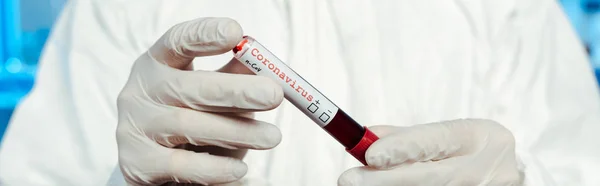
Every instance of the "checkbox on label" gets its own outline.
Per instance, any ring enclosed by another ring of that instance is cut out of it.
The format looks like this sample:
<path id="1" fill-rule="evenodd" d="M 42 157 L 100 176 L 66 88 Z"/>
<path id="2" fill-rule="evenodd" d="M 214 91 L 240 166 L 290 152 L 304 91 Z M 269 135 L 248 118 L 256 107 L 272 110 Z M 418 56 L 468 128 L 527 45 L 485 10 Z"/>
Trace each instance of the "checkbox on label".
<path id="1" fill-rule="evenodd" d="M 315 113 L 318 109 L 319 107 L 313 103 L 311 103 L 311 106 L 310 104 L 308 108 L 307 108 L 310 112 Z"/>
<path id="2" fill-rule="evenodd" d="M 330 118 L 330 116 L 324 112 L 323 112 L 319 118 L 322 122 L 327 122 Z"/>

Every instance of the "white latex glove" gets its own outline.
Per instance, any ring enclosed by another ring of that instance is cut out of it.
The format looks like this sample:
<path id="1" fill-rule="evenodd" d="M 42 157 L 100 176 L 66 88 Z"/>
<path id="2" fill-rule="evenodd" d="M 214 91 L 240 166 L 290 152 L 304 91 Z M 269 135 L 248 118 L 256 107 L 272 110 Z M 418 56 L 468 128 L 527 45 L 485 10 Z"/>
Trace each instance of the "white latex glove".
<path id="1" fill-rule="evenodd" d="M 444 185 L 459 186 L 472 186 L 479 185 L 500 186 L 521 185 L 522 177 L 517 167 L 514 138 L 511 132 L 498 123 L 488 120 L 454 120 L 444 122 L 420 125 L 409 127 L 377 126 L 369 128 L 381 138 L 366 151 L 366 159 L 369 166 L 353 168 L 343 173 L 338 180 L 338 186 L 440 186 Z"/>
<path id="2" fill-rule="evenodd" d="M 190 71 L 193 57 L 221 54 L 231 50 L 242 38 L 242 30 L 239 24 L 233 20 L 224 18 L 202 18 L 176 25 L 154 44 L 149 51 L 138 58 L 133 67 L 128 81 L 118 98 L 119 120 L 117 134 L 120 167 L 126 181 L 133 185 L 154 185 L 166 183 L 192 183 L 209 185 L 237 181 L 247 173 L 247 165 L 240 160 L 246 152 L 227 149 L 269 149 L 277 145 L 281 139 L 281 134 L 278 128 L 271 124 L 251 119 L 253 111 L 262 111 L 276 108 L 283 101 L 283 93 L 280 86 L 265 77 L 250 75 L 234 74 L 230 72 L 248 72 L 243 65 L 236 67 L 237 61 L 232 61 L 217 72 L 209 71 Z M 210 152 L 201 153 L 193 151 Z"/>

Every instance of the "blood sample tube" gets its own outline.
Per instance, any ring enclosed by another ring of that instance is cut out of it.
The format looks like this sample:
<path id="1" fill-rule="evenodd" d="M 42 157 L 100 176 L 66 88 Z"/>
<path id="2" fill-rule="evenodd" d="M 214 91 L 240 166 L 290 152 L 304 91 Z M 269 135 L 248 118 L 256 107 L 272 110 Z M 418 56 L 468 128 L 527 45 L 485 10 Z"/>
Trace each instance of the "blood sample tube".
<path id="1" fill-rule="evenodd" d="M 317 124 L 325 130 L 347 149 L 346 150 L 363 164 L 367 165 L 365 158 L 366 151 L 371 144 L 379 138 L 365 127 L 360 125 L 315 88 L 253 38 L 245 35 L 243 39 L 233 50 L 235 58 L 257 75 L 264 76 L 272 79 L 278 83 L 283 89 L 285 98 Z"/>

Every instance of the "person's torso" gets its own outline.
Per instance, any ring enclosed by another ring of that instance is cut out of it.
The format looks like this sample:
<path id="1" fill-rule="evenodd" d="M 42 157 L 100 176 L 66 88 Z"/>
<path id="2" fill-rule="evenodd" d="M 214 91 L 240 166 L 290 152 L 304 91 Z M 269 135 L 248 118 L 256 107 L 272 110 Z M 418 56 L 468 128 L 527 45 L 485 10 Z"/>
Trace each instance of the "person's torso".
<path id="1" fill-rule="evenodd" d="M 192 1 L 113 1 L 76 1 L 71 8 L 76 16 L 62 19 L 69 19 L 71 34 L 55 33 L 56 37 L 70 39 L 78 60 L 62 61 L 77 70 L 71 71 L 74 107 L 79 109 L 77 122 L 69 125 L 82 125 L 84 140 L 68 145 L 77 148 L 84 146 L 94 152 L 87 159 L 104 163 L 88 165 L 73 165 L 72 169 L 82 174 L 88 169 L 106 170 L 117 163 L 115 158 L 116 146 L 113 133 L 98 133 L 97 127 L 109 132 L 116 128 L 116 96 L 126 81 L 129 69 L 135 58 L 143 52 L 171 26 L 179 22 L 201 17 L 231 17 L 241 24 L 245 34 L 254 37 L 362 125 L 390 125 L 407 126 L 450 119 L 469 117 L 489 118 L 510 121 L 505 115 L 520 115 L 507 107 L 528 103 L 513 95 L 526 90 L 503 87 L 518 83 L 509 73 L 513 64 L 500 62 L 506 58 L 492 59 L 490 55 L 513 56 L 515 51 L 508 50 L 501 54 L 491 54 L 485 30 L 499 25 L 477 26 L 456 3 L 437 0 L 417 1 L 316 1 Z M 256 114 L 256 118 L 278 125 L 283 135 L 282 142 L 272 150 L 250 151 L 245 159 L 249 167 L 248 176 L 266 179 L 273 185 L 335 185 L 339 175 L 348 168 L 360 165 L 341 145 L 288 102 L 274 110 Z M 197 69 L 215 69 L 229 61 L 233 54 L 228 53 L 223 55 L 198 59 L 193 63 Z M 517 41 L 508 35 L 502 43 L 510 47 Z M 86 36 L 88 29 L 93 30 L 94 36 Z M 101 43 L 94 49 L 94 43 Z"/>

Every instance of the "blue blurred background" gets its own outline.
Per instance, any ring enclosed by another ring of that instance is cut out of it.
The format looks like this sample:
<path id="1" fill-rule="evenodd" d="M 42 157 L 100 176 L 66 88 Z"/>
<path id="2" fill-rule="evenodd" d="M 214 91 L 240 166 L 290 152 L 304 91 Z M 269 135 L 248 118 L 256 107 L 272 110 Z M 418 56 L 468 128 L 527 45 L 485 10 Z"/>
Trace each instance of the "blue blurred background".
<path id="1" fill-rule="evenodd" d="M 66 0 L 0 0 L 0 140 L 6 128 L 14 108 L 33 86 L 38 59 L 54 22 L 58 16 Z"/>
<path id="2" fill-rule="evenodd" d="M 14 108 L 32 87 L 35 80 L 36 67 L 45 42 L 48 36 L 54 22 L 59 15 L 62 8 L 67 0 L 0 0 L 0 121 L 0 140 L 1 140 Z M 592 63 L 596 70 L 596 76 L 600 83 L 600 0 L 559 0 L 573 25 L 582 40 L 586 44 Z"/>

